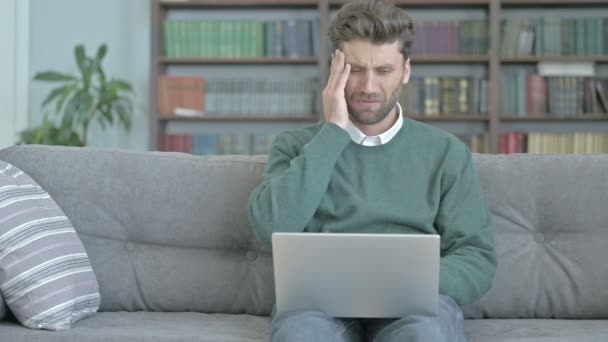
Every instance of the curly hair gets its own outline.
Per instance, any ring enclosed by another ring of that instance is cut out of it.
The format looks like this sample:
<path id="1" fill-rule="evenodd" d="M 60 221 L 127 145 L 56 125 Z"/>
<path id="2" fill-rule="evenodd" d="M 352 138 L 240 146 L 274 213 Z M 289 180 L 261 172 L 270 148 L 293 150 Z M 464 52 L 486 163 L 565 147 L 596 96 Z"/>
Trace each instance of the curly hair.
<path id="1" fill-rule="evenodd" d="M 329 36 L 334 48 L 342 48 L 344 42 L 360 39 L 368 40 L 375 44 L 393 43 L 396 39 L 400 41 L 400 51 L 406 59 L 410 57 L 411 49 L 414 38 L 414 26 L 413 21 L 409 15 L 403 10 L 394 5 L 390 0 L 353 0 L 340 8 L 334 20 L 331 24 L 329 30 Z"/>

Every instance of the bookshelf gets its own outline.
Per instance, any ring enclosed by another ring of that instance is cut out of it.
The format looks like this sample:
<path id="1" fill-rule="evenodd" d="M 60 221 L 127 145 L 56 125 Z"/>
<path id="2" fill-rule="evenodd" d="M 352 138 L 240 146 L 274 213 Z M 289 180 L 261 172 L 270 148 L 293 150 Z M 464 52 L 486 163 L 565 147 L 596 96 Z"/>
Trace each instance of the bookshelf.
<path id="1" fill-rule="evenodd" d="M 597 98 L 594 87 L 596 77 L 604 80 L 608 75 L 608 56 L 606 48 L 606 18 L 608 2 L 591 0 L 567 1 L 545 1 L 501 0 L 501 19 L 505 20 L 505 28 L 503 32 L 500 62 L 502 75 L 507 81 L 499 84 L 501 99 L 498 115 L 500 122 L 498 137 L 501 141 L 498 152 L 505 152 L 504 147 L 516 152 L 522 152 L 521 147 L 507 141 L 521 139 L 520 135 L 526 135 L 524 145 L 528 153 L 608 153 L 608 140 L 605 135 L 608 130 L 608 117 L 597 103 L 592 107 L 590 97 Z M 552 63 L 563 66 L 571 63 L 571 70 L 576 69 L 575 65 L 592 65 L 594 70 L 592 74 L 583 73 L 566 77 L 554 75 L 541 70 L 542 65 L 546 66 Z M 529 44 L 522 50 L 522 44 L 516 48 L 503 46 L 509 44 L 509 25 L 519 27 L 519 32 L 527 31 L 540 38 L 532 48 Z M 534 106 L 535 100 L 530 100 L 529 94 L 545 94 L 547 101 L 542 111 L 531 107 L 523 109 L 528 105 Z M 533 84 L 535 80 L 520 78 L 521 74 L 531 73 L 542 76 L 547 83 L 539 88 Z M 525 89 L 525 95 L 514 93 L 513 86 Z M 505 106 L 505 98 L 520 98 Z"/>
<path id="2" fill-rule="evenodd" d="M 177 133 L 180 127 L 201 127 L 211 131 L 215 125 L 228 126 L 249 126 L 263 127 L 266 132 L 277 131 L 271 125 L 282 128 L 307 125 L 323 119 L 319 96 L 328 77 L 330 60 L 329 39 L 324 33 L 328 30 L 333 12 L 348 1 L 336 0 L 151 0 L 151 76 L 150 99 L 151 117 L 150 148 L 156 150 L 163 144 L 163 136 L 168 132 Z M 490 153 L 500 153 L 502 136 L 514 129 L 536 132 L 539 127 L 558 127 L 560 132 L 589 127 L 592 132 L 608 131 L 608 114 L 598 113 L 578 113 L 574 116 L 530 116 L 504 111 L 500 104 L 505 96 L 501 87 L 501 77 L 506 70 L 521 68 L 530 70 L 540 62 L 592 62 L 602 70 L 601 76 L 608 79 L 608 53 L 579 56 L 575 55 L 506 55 L 502 53 L 504 34 L 503 21 L 508 19 L 511 12 L 542 16 L 543 11 L 591 11 L 602 8 L 608 18 L 608 1 L 602 0 L 395 0 L 396 4 L 407 10 L 417 23 L 428 19 L 432 22 L 434 14 L 452 10 L 457 14 L 478 13 L 487 23 L 487 53 L 445 54 L 421 54 L 412 56 L 412 72 L 419 70 L 473 70 L 484 77 L 487 82 L 487 113 L 472 109 L 470 113 L 450 112 L 433 115 L 415 112 L 405 113 L 411 118 L 444 128 L 449 131 L 470 130 L 472 134 L 485 133 Z M 262 68 L 261 74 L 293 74 L 297 78 L 304 73 L 301 69 L 314 73 L 316 81 L 314 110 L 297 114 L 240 113 L 228 112 L 192 117 L 163 117 L 158 113 L 157 100 L 157 85 L 161 76 L 166 74 L 185 75 L 200 68 L 219 74 L 219 69 L 238 72 Z M 300 12 L 318 17 L 318 30 L 312 42 L 318 44 L 315 56 L 231 57 L 168 56 L 166 52 L 163 25 L 175 12 L 187 19 L 196 14 L 195 18 L 215 18 L 212 13 L 219 12 L 229 15 L 235 12 L 234 19 L 269 18 L 263 14 L 269 11 L 280 11 L 301 19 Z M 187 128 L 191 132 L 198 128 Z"/>

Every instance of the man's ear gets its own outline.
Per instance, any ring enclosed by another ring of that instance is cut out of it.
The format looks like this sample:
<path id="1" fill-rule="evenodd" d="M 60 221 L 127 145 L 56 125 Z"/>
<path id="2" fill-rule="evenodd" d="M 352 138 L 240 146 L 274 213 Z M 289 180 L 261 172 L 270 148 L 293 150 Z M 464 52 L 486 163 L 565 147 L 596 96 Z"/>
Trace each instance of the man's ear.
<path id="1" fill-rule="evenodd" d="M 411 72 L 410 63 L 410 58 L 407 58 L 404 64 L 404 72 L 403 76 L 402 83 L 405 84 L 409 82 Z"/>

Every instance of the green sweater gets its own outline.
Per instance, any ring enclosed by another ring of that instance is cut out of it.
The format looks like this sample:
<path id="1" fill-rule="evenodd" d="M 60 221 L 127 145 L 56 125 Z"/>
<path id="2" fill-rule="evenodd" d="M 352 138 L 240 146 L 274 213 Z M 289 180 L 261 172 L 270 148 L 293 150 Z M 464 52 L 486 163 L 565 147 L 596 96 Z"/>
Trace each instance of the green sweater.
<path id="1" fill-rule="evenodd" d="M 257 238 L 269 245 L 273 232 L 415 233 L 441 235 L 440 293 L 451 296 L 459 304 L 473 303 L 490 288 L 496 267 L 492 220 L 481 190 L 470 152 L 466 146 L 454 136 L 434 127 L 404 117 L 403 126 L 390 142 L 380 146 L 363 146 L 352 142 L 348 133 L 335 124 L 323 122 L 308 127 L 280 133 L 271 148 L 262 181 L 250 194 L 248 206 L 249 218 Z"/>

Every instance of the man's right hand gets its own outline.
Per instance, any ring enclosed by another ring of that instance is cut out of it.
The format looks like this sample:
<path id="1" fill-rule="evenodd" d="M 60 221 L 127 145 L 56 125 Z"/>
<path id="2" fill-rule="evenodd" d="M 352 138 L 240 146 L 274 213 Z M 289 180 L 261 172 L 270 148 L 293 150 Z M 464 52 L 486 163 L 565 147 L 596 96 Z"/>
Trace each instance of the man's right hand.
<path id="1" fill-rule="evenodd" d="M 350 73 L 350 64 L 345 64 L 345 56 L 343 52 L 336 48 L 332 58 L 328 82 L 323 92 L 323 104 L 325 121 L 333 123 L 344 129 L 346 128 L 349 118 L 345 96 L 345 86 Z"/>

